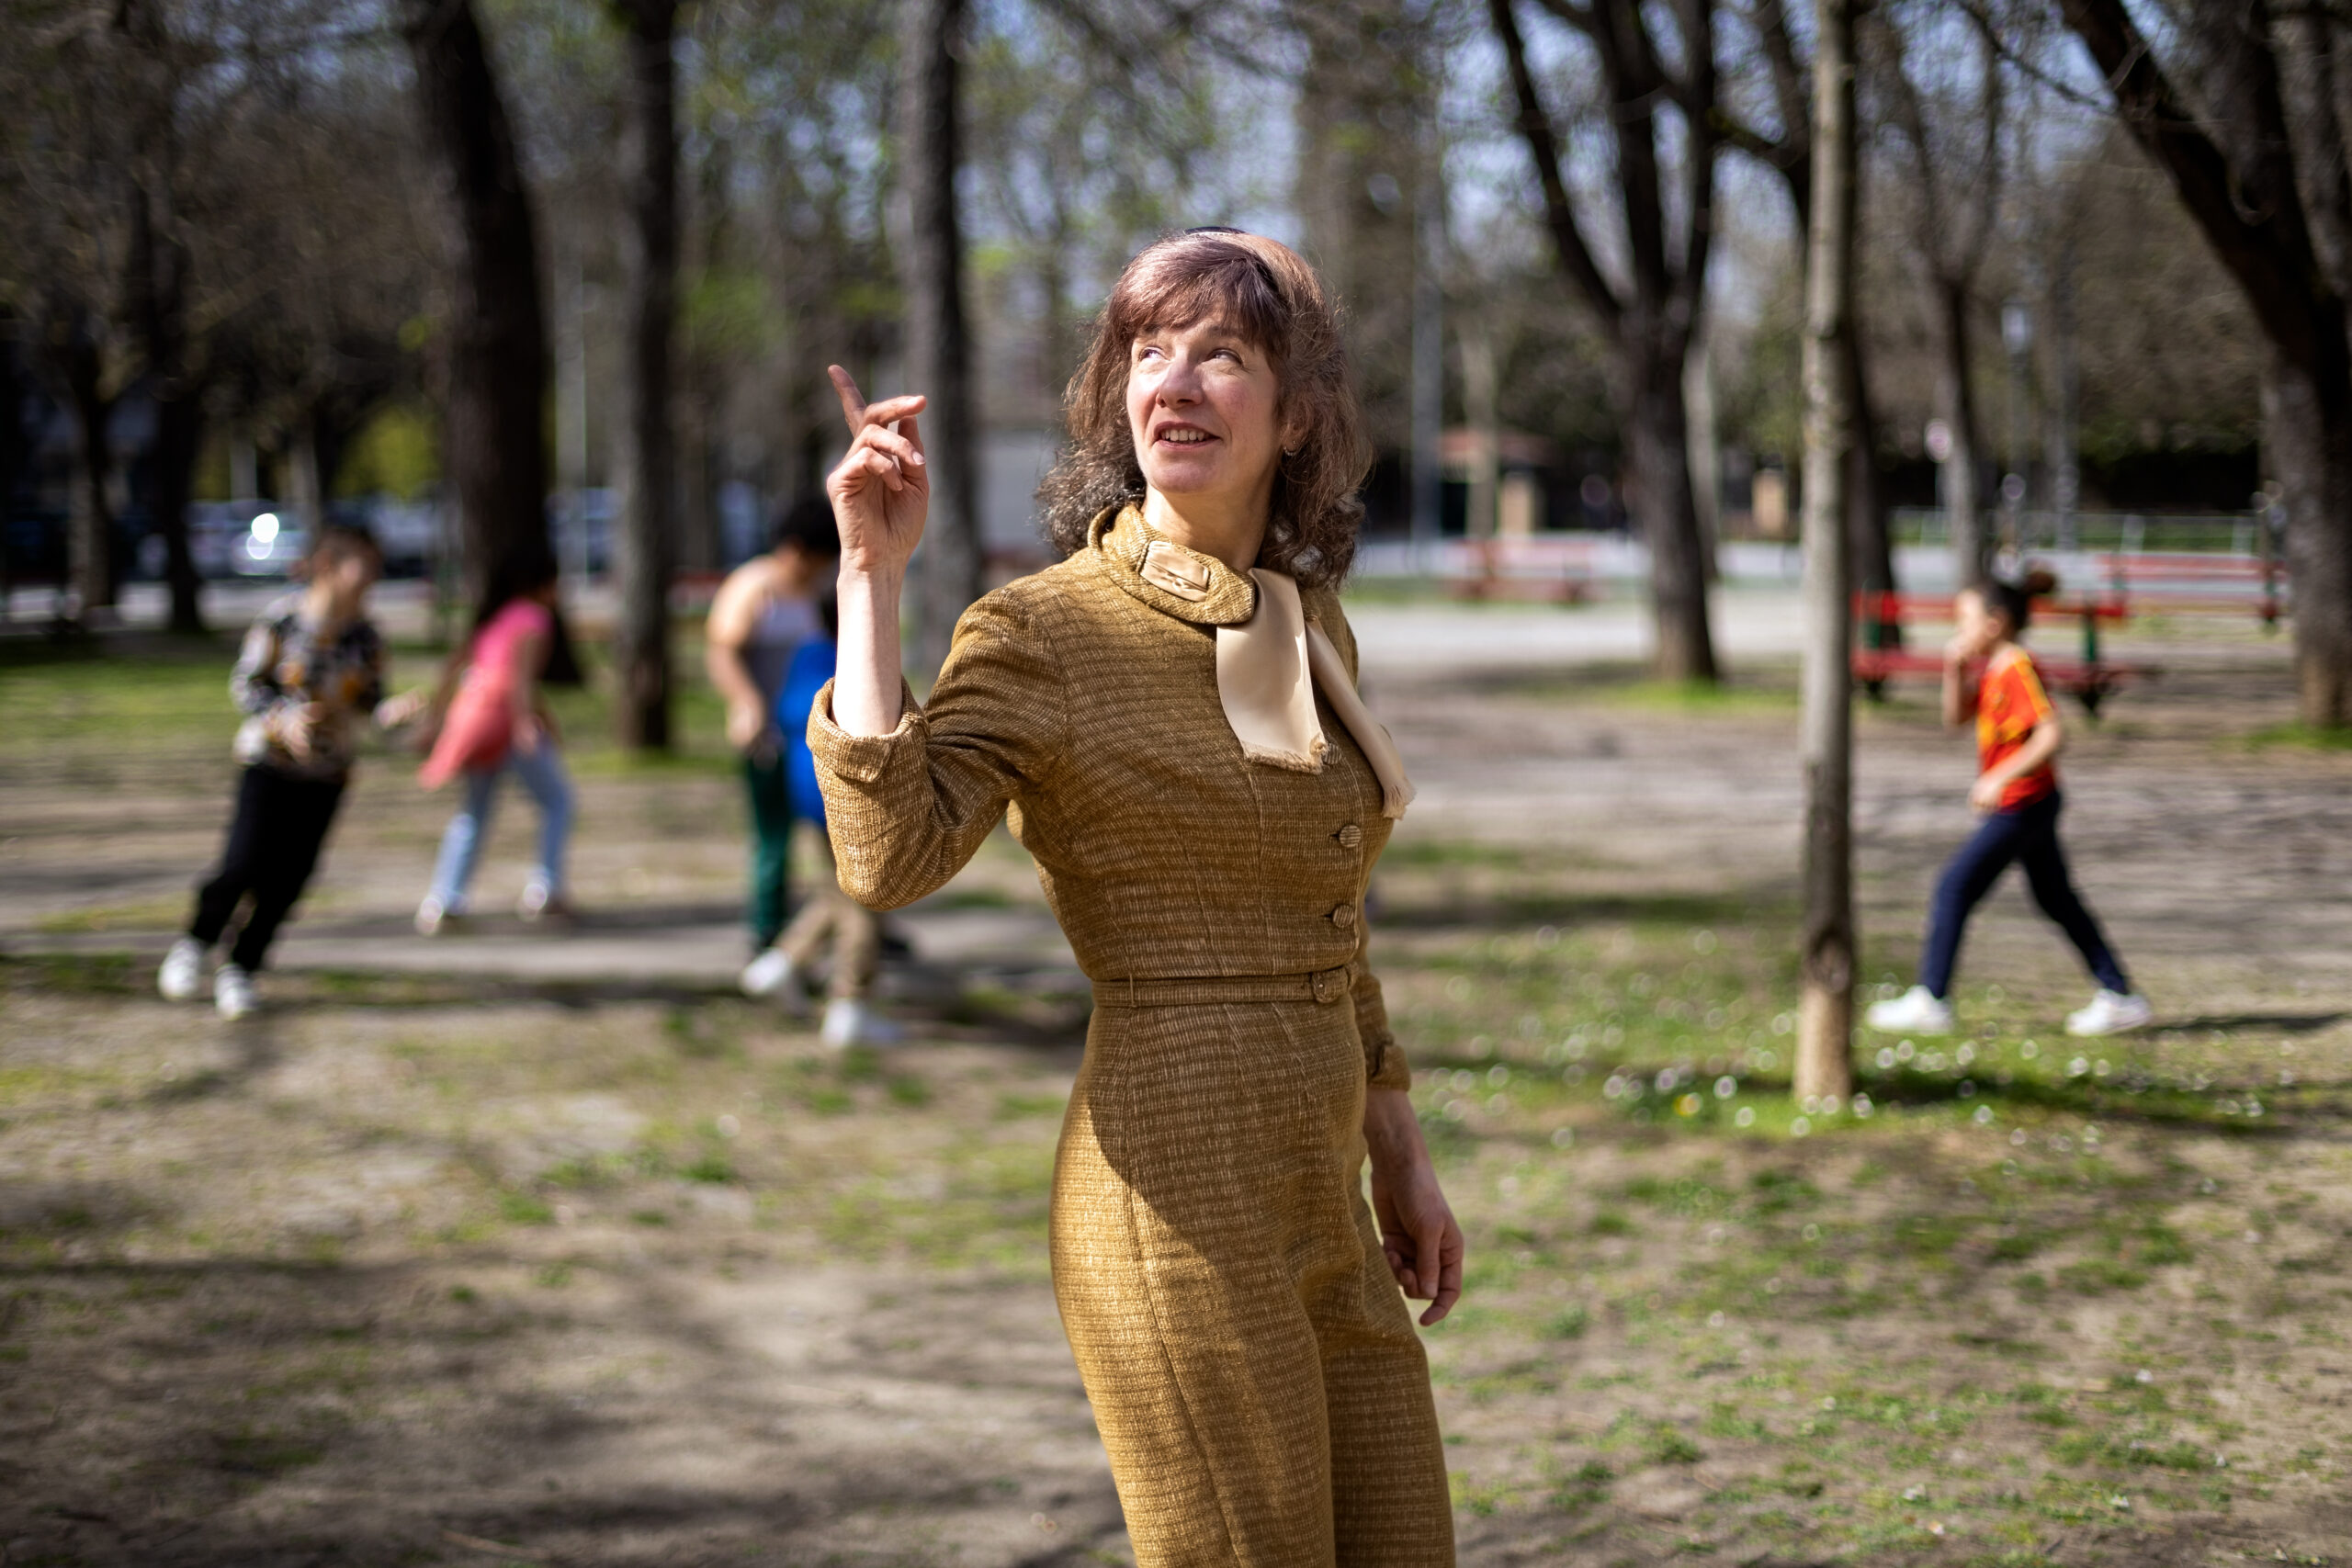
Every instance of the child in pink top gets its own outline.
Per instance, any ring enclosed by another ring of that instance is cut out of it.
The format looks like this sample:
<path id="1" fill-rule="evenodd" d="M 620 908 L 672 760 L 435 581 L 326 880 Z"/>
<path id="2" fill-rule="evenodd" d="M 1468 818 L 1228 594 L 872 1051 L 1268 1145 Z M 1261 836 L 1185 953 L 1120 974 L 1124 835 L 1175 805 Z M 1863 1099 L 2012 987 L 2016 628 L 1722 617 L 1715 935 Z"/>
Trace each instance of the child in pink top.
<path id="1" fill-rule="evenodd" d="M 472 637 L 460 685 L 449 705 L 436 741 L 418 777 L 425 789 L 437 789 L 464 770 L 498 768 L 518 735 L 537 724 L 534 699 L 537 671 L 553 623 L 552 611 L 538 591 L 506 602 Z"/>
<path id="2" fill-rule="evenodd" d="M 558 573 L 552 557 L 534 552 L 492 575 L 465 654 L 461 678 L 454 660 L 435 699 L 446 714 L 419 780 L 429 790 L 461 778 L 465 795 L 444 837 L 428 894 L 419 907 L 415 922 L 421 934 L 438 935 L 463 913 L 501 775 L 512 771 L 534 798 L 540 811 L 539 857 L 517 907 L 525 920 L 571 917 L 563 879 L 563 860 L 571 824 L 572 797 L 555 735 L 540 700 L 541 682 L 578 679 L 557 611 Z"/>

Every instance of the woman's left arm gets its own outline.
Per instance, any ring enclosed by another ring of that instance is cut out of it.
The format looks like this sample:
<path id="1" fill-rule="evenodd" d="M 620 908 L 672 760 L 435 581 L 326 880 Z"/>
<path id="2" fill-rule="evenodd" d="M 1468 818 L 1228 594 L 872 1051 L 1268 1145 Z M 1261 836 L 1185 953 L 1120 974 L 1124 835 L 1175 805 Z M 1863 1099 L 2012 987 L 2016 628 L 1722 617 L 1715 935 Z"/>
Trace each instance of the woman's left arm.
<path id="1" fill-rule="evenodd" d="M 1426 1327 L 1443 1320 L 1460 1297 L 1465 1248 L 1463 1233 L 1442 1191 L 1408 1090 L 1396 1088 L 1367 1088 L 1363 1124 L 1372 1173 L 1372 1201 L 1388 1265 L 1407 1297 L 1432 1302 L 1419 1320 Z"/>

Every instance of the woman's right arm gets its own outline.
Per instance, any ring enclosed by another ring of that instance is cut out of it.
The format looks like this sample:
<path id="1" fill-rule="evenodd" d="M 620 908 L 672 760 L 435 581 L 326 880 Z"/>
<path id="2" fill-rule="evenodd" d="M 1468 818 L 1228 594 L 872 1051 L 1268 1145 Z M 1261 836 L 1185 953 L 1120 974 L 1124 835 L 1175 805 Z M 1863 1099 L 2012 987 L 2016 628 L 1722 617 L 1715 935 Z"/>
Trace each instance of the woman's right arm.
<path id="1" fill-rule="evenodd" d="M 900 650 L 899 602 L 910 560 L 923 532 L 930 486 L 916 418 L 927 401 L 921 396 L 899 397 L 867 405 L 848 372 L 835 365 L 828 369 L 853 436 L 851 448 L 825 482 L 842 541 L 839 585 L 839 662 L 833 694 L 832 719 L 848 736 L 887 736 L 897 728 L 901 716 L 902 667 Z"/>
<path id="2" fill-rule="evenodd" d="M 870 908 L 896 908 L 935 890 L 962 868 L 1002 816 L 1007 802 L 1046 779 L 1065 749 L 1060 666 L 1031 606 L 1019 595 L 991 594 L 965 614 L 926 705 L 912 705 L 900 671 L 899 603 L 928 492 L 912 418 L 922 400 L 901 399 L 865 407 L 845 372 L 831 371 L 856 440 L 827 483 L 842 538 L 837 673 L 815 704 L 808 730 L 843 890 Z M 882 427 L 892 419 L 904 420 L 898 433 Z"/>

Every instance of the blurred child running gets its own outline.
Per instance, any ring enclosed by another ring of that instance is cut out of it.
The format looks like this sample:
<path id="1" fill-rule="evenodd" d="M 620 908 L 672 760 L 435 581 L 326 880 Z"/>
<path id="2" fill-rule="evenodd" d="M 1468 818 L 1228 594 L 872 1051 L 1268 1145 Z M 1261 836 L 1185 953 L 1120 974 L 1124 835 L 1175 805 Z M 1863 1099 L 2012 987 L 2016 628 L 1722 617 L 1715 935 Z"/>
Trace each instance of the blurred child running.
<path id="1" fill-rule="evenodd" d="M 1872 1005 L 1865 1017 L 1871 1028 L 1889 1032 L 1945 1033 L 1954 1028 L 1950 989 L 1964 928 L 1970 914 L 2012 862 L 2022 862 L 2035 903 L 2071 940 L 2098 987 L 2090 1003 L 2067 1018 L 2069 1034 L 2093 1037 L 2142 1027 L 2154 1016 L 2150 1005 L 2132 986 L 2074 886 L 2056 830 L 2062 802 L 2053 760 L 2064 741 L 2064 728 L 2030 654 L 2017 640 L 2030 620 L 2031 600 L 2055 585 L 2048 572 L 2035 571 L 2020 585 L 1996 581 L 1962 591 L 1954 604 L 1959 626 L 1946 651 L 1942 690 L 1943 721 L 1958 728 L 1973 710 L 1981 772 L 1969 800 L 1984 817 L 1976 832 L 1948 863 L 1936 887 L 1917 984 L 1903 996 Z M 1983 674 L 1972 683 L 1969 666 L 1981 659 Z"/>
<path id="2" fill-rule="evenodd" d="M 271 603 L 249 629 L 231 679 L 232 697 L 247 716 L 236 734 L 233 755 L 244 766 L 219 866 L 198 892 L 191 922 L 169 951 L 158 973 L 158 989 L 168 1000 L 192 999 L 202 988 L 204 963 L 248 895 L 252 904 L 228 955 L 212 976 L 212 997 L 222 1018 L 242 1019 L 256 1007 L 254 982 L 277 931 L 304 891 L 348 783 L 361 726 L 374 714 L 381 698 L 384 643 L 367 614 L 367 597 L 382 569 L 379 548 L 366 529 L 331 523 L 321 528 L 300 570 L 306 584 Z"/>
<path id="3" fill-rule="evenodd" d="M 754 839 L 748 916 L 752 957 L 740 976 L 741 988 L 753 997 L 775 994 L 789 977 L 789 961 L 775 944 L 786 925 L 793 811 L 785 770 L 784 736 L 775 724 L 776 705 L 794 656 L 802 645 L 823 636 L 817 605 L 818 592 L 831 585 L 841 555 L 838 531 L 828 502 L 820 496 L 804 499 L 783 513 L 772 529 L 769 551 L 745 562 L 728 576 L 714 597 L 707 620 L 705 667 L 726 706 L 726 734 L 741 759 Z"/>
<path id="4" fill-rule="evenodd" d="M 787 667 L 775 712 L 791 813 L 813 829 L 806 837 L 814 847 L 816 866 L 807 900 L 778 938 L 772 952 L 783 959 L 782 973 L 773 989 L 791 997 L 830 938 L 831 949 L 826 1008 L 820 1033 L 826 1045 L 892 1045 L 903 1040 L 903 1031 L 873 1010 L 869 998 L 878 962 L 880 934 L 877 918 L 842 891 L 826 824 L 824 806 L 806 734 L 820 693 L 837 670 L 837 603 L 830 592 L 820 599 L 822 635 L 799 646 Z"/>
<path id="5" fill-rule="evenodd" d="M 499 779 L 511 771 L 535 800 L 541 818 L 537 862 L 516 908 L 525 920 L 569 919 L 574 912 L 565 888 L 564 860 L 572 818 L 572 794 L 541 691 L 545 684 L 578 684 L 580 676 L 558 606 L 559 570 L 551 551 L 533 548 L 498 565 L 489 576 L 462 660 L 452 659 L 432 697 L 404 699 L 445 715 L 419 780 L 429 790 L 462 776 L 463 797 L 443 837 L 427 894 L 416 910 L 415 926 L 424 936 L 441 935 L 468 912 L 468 892 L 491 818 Z"/>

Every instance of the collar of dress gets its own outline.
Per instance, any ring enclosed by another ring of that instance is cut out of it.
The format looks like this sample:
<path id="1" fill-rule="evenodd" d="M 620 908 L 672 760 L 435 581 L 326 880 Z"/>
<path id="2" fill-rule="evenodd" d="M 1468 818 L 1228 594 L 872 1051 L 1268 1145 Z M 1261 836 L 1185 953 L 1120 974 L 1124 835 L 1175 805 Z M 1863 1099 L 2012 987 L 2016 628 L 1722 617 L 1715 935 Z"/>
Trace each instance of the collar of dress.
<path id="1" fill-rule="evenodd" d="M 1219 704 L 1246 756 L 1254 762 L 1310 773 L 1319 773 L 1329 748 L 1315 706 L 1318 688 L 1366 756 L 1383 787 L 1385 817 L 1401 818 L 1414 793 L 1392 739 L 1367 710 L 1325 629 L 1306 615 L 1297 585 L 1288 575 L 1260 568 L 1245 574 L 1153 534 L 1138 508 L 1129 505 L 1101 513 L 1090 527 L 1090 544 L 1122 589 L 1144 604 L 1179 619 L 1215 627 Z"/>

